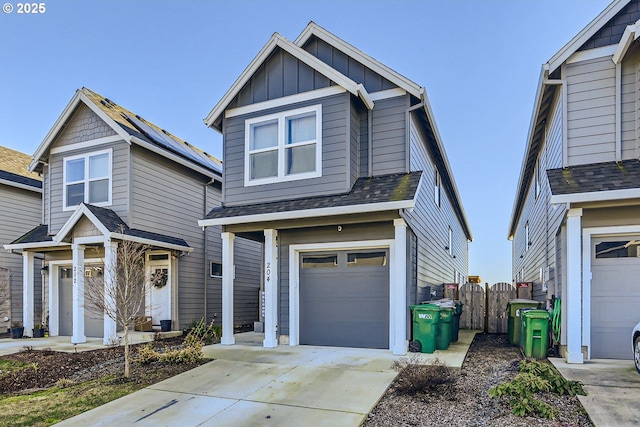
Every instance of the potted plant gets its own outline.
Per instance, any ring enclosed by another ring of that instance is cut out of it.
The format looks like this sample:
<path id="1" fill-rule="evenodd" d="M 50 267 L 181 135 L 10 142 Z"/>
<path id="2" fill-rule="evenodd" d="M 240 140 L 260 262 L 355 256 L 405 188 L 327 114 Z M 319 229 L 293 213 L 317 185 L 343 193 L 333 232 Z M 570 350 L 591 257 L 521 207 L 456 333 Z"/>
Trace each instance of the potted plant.
<path id="1" fill-rule="evenodd" d="M 33 329 L 33 338 L 43 338 L 45 330 L 43 325 L 39 324 L 36 324 Z"/>
<path id="2" fill-rule="evenodd" d="M 23 327 L 21 322 L 13 322 L 11 328 L 11 335 L 13 339 L 19 339 L 23 337 L 24 333 L 24 327 Z"/>

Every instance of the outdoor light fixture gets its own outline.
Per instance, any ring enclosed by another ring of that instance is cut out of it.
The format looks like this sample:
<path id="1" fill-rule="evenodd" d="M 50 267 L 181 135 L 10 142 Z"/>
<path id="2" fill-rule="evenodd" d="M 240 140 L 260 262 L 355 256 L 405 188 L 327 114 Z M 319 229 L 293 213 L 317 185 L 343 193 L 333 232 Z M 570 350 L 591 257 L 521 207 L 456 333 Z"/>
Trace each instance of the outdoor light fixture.
<path id="1" fill-rule="evenodd" d="M 50 266 L 46 265 L 40 269 L 41 273 L 41 274 L 46 275 L 48 274 L 49 267 Z"/>

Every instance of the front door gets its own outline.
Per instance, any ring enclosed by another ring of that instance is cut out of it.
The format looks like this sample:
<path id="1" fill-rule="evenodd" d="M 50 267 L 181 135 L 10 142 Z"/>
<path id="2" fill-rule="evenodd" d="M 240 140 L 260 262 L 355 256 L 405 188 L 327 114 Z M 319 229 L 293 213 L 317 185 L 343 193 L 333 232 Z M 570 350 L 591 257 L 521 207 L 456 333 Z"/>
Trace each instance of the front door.
<path id="1" fill-rule="evenodd" d="M 147 315 L 151 316 L 153 324 L 158 324 L 162 320 L 171 320 L 171 287 L 172 289 L 170 269 L 168 264 L 154 264 L 149 266 L 148 273 L 151 279 L 150 288 L 148 301 L 146 305 L 146 311 Z"/>

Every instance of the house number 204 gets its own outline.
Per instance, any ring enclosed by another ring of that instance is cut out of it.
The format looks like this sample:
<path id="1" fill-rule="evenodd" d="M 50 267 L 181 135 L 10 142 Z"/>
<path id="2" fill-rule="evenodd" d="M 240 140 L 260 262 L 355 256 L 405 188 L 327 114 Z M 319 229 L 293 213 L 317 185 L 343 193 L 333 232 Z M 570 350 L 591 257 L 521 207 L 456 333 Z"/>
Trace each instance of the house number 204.
<path id="1" fill-rule="evenodd" d="M 269 282 L 270 282 L 271 270 L 271 263 L 267 261 L 265 270 L 266 276 L 266 281 Z"/>

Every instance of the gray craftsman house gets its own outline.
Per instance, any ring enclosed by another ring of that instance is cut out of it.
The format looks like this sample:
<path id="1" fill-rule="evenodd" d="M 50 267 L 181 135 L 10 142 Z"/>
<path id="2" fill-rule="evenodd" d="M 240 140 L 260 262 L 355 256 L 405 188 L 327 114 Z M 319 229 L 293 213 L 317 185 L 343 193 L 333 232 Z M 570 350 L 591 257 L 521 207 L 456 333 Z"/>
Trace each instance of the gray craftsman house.
<path id="1" fill-rule="evenodd" d="M 221 204 L 222 166 L 218 160 L 106 98 L 84 87 L 77 91 L 33 156 L 29 168 L 41 174 L 43 181 L 43 198 L 40 217 L 32 219 L 31 230 L 20 236 L 19 230 L 5 249 L 22 253 L 24 269 L 23 276 L 24 325 L 26 334 L 30 334 L 34 323 L 34 307 L 43 304 L 50 336 L 70 336 L 73 343 L 85 342 L 86 337 L 102 337 L 105 344 L 111 342 L 117 334 L 115 322 L 107 316 L 95 316 L 85 308 L 85 281 L 108 274 L 102 265 L 111 265 L 120 241 L 135 241 L 148 246 L 145 265 L 148 275 L 163 275 L 162 286 L 150 286 L 144 315 L 150 316 L 153 326 L 170 319 L 174 330 L 184 327 L 190 322 L 204 317 L 208 320 L 221 311 L 221 286 L 222 274 L 220 230 L 204 230 L 196 224 L 204 213 Z M 260 272 L 256 262 L 260 255 L 259 244 L 239 238 L 237 254 L 234 324 L 251 324 L 258 319 Z M 30 285 L 36 272 L 38 258 L 43 259 L 46 285 L 42 297 Z"/>
<path id="2" fill-rule="evenodd" d="M 222 206 L 213 209 L 199 223 L 203 227 L 222 226 L 223 299 L 222 344 L 233 344 L 233 295 L 237 281 L 230 272 L 237 261 L 237 236 L 263 243 L 264 347 L 306 344 L 390 349 L 397 354 L 405 354 L 410 330 L 410 304 L 442 295 L 443 283 L 465 282 L 468 266 L 468 244 L 472 236 L 424 88 L 416 84 L 312 22 L 293 43 L 276 32 L 205 119 L 206 124 L 223 135 L 224 174 Z"/>
<path id="3" fill-rule="evenodd" d="M 28 171 L 30 156 L 5 147 L 0 147 L 0 244 L 7 243 L 15 239 L 16 235 L 29 231 L 34 225 L 38 223 L 42 215 L 42 182 L 38 174 Z M 23 258 L 18 254 L 12 254 L 8 251 L 0 250 L 0 331 L 5 331 L 13 322 L 22 322 L 23 316 L 23 280 L 22 276 L 23 266 Z M 42 285 L 40 277 L 40 262 L 36 260 L 36 268 L 29 284 L 31 290 L 34 294 L 41 295 Z M 38 303 L 34 310 L 40 312 L 41 307 Z"/>
<path id="4" fill-rule="evenodd" d="M 630 331 L 639 320 L 638 307 L 640 303 L 640 140 L 640 47 L 637 40 L 640 35 L 640 1 L 615 0 L 542 67 L 527 144 L 509 228 L 509 238 L 513 240 L 513 280 L 533 283 L 534 297 L 540 300 L 560 299 L 562 307 L 560 349 L 569 363 L 580 363 L 589 358 L 632 358 Z"/>

